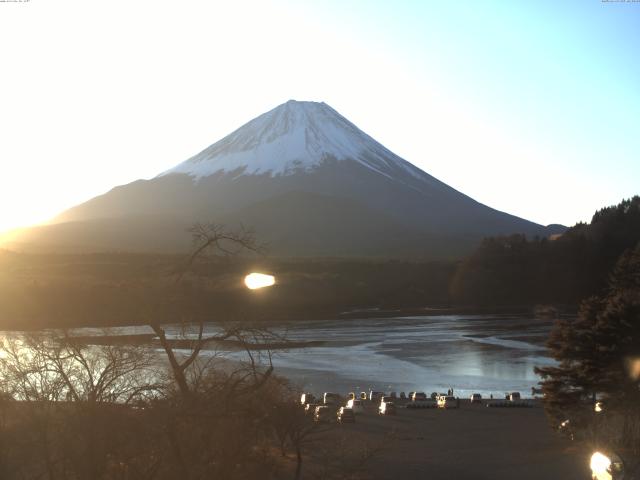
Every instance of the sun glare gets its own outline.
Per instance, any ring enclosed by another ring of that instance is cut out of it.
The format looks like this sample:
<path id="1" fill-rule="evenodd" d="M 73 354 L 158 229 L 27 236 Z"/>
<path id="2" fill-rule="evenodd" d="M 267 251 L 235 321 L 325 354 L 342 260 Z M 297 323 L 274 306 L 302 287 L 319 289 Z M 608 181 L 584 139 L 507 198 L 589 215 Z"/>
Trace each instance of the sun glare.
<path id="1" fill-rule="evenodd" d="M 275 276 L 259 273 L 253 272 L 255 273 L 251 273 L 245 277 L 244 282 L 247 287 L 252 290 L 271 286 L 275 284 Z"/>
<path id="2" fill-rule="evenodd" d="M 596 452 L 592 455 L 590 465 L 594 479 L 601 480 L 611 480 L 612 477 L 608 471 L 611 464 L 611 459 L 599 452 Z"/>

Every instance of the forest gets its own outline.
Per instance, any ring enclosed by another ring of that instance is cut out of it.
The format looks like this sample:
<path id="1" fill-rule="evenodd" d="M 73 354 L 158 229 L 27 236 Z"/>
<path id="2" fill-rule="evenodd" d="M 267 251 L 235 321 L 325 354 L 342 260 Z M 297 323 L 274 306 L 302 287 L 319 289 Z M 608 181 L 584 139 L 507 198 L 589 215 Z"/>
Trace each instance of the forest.
<path id="1" fill-rule="evenodd" d="M 186 274 L 182 271 L 189 255 L 148 255 L 117 252 L 94 254 L 35 254 L 0 251 L 0 327 L 8 329 L 36 329 L 45 327 L 106 326 L 188 321 L 280 321 L 357 316 L 363 310 L 369 315 L 439 311 L 477 311 L 482 309 L 530 311 L 537 305 L 551 305 L 574 313 L 581 300 L 599 292 L 605 287 L 609 273 L 622 253 L 640 243 L 640 196 L 595 212 L 590 223 L 579 223 L 560 236 L 549 238 L 527 238 L 521 235 L 488 238 L 468 257 L 459 261 L 423 262 L 347 258 L 299 259 L 277 258 L 262 254 L 210 257 L 191 266 Z M 277 287 L 262 291 L 248 291 L 242 283 L 243 276 L 252 271 L 269 272 L 277 277 Z"/>
<path id="2" fill-rule="evenodd" d="M 487 238 L 473 254 L 460 263 L 451 280 L 451 301 L 455 303 L 477 305 L 524 305 L 547 304 L 574 308 L 584 299 L 601 291 L 606 286 L 610 273 L 616 262 L 624 252 L 635 247 L 640 241 L 640 197 L 636 196 L 617 205 L 604 208 L 595 213 L 590 223 L 578 223 L 558 237 L 529 239 L 521 235 Z"/>

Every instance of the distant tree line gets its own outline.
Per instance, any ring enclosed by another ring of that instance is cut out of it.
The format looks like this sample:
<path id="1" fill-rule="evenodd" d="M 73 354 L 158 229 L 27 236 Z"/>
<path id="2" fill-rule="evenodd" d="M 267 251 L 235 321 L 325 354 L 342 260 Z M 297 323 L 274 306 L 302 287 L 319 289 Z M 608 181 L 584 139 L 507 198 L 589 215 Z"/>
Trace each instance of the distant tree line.
<path id="1" fill-rule="evenodd" d="M 462 307 L 467 309 L 528 308 L 538 304 L 566 305 L 574 310 L 582 299 L 602 291 L 612 267 L 623 252 L 640 242 L 640 196 L 596 212 L 589 224 L 579 223 L 557 238 L 527 238 L 521 235 L 488 238 L 467 258 L 457 261 L 421 262 L 355 258 L 276 258 L 268 256 L 216 257 L 205 262 L 195 261 L 177 284 L 174 278 L 185 256 L 114 253 L 76 255 L 26 254 L 0 251 L 0 328 L 40 328 L 54 326 L 68 327 L 85 325 L 106 326 L 148 323 L 150 318 L 158 322 L 174 322 L 186 318 L 196 321 L 210 321 L 222 318 L 272 321 L 336 317 L 345 311 L 376 308 L 384 310 L 415 309 L 426 307 Z M 270 272 L 277 277 L 277 287 L 261 292 L 249 292 L 242 284 L 243 276 L 252 271 Z"/>
<path id="2" fill-rule="evenodd" d="M 178 283 L 175 279 L 177 266 L 184 262 L 184 257 L 119 253 L 84 255 L 46 255 L 0 252 L 0 328 L 27 328 L 130 325 L 148 323 L 149 319 L 160 322 L 175 322 L 185 318 L 198 321 L 213 321 L 221 319 L 250 319 L 271 321 L 324 318 L 332 318 L 345 311 L 375 307 L 389 309 L 449 305 L 449 282 L 456 268 L 455 262 L 418 262 L 357 259 L 286 259 L 267 257 L 214 258 L 206 262 L 197 261 Z M 262 291 L 248 291 L 242 283 L 244 276 L 253 270 L 275 274 L 278 286 Z"/>
<path id="3" fill-rule="evenodd" d="M 618 259 L 626 250 L 634 247 L 640 240 L 640 197 L 636 196 L 617 205 L 597 210 L 589 224 L 579 223 L 555 239 L 543 238 L 529 239 L 522 235 L 486 238 L 476 251 L 460 264 L 451 281 L 451 299 L 453 303 L 481 305 L 531 305 L 543 303 L 550 304 L 578 305 L 582 299 L 600 292 L 606 287 L 610 272 Z"/>

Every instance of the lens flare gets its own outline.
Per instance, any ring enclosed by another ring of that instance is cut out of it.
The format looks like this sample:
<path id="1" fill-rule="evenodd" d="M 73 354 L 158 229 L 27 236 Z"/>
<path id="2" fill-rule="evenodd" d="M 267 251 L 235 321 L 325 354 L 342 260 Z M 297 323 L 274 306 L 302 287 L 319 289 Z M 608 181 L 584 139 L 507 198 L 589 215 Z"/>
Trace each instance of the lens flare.
<path id="1" fill-rule="evenodd" d="M 275 284 L 275 276 L 259 273 L 254 272 L 246 276 L 244 280 L 246 287 L 252 290 L 271 286 Z"/>
<path id="2" fill-rule="evenodd" d="M 612 476 L 609 472 L 609 468 L 611 465 L 611 459 L 605 455 L 599 452 L 595 452 L 591 458 L 590 465 L 592 472 L 592 478 L 595 480 L 612 480 Z"/>
<path id="3" fill-rule="evenodd" d="M 628 357 L 626 360 L 626 364 L 629 375 L 633 381 L 640 381 L 640 356 L 633 357 Z"/>

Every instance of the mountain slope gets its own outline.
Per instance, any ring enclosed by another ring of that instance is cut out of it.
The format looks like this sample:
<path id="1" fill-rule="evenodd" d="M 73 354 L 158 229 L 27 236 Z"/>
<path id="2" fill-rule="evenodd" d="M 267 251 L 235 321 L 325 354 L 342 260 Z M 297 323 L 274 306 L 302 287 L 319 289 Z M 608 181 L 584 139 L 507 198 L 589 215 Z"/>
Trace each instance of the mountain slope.
<path id="1" fill-rule="evenodd" d="M 183 249 L 185 244 L 167 233 L 173 227 L 181 236 L 185 226 L 197 220 L 252 225 L 260 239 L 268 240 L 274 253 L 282 255 L 371 255 L 395 257 L 415 256 L 437 258 L 456 256 L 468 251 L 484 236 L 515 233 L 547 235 L 545 227 L 485 206 L 450 187 L 391 152 L 324 103 L 290 101 L 258 117 L 188 160 L 150 180 L 140 180 L 120 187 L 64 212 L 54 220 L 58 224 L 27 231 L 17 237 L 24 244 L 71 244 L 100 249 L 138 249 L 146 244 L 168 251 Z M 98 243 L 93 231 L 105 230 Z M 115 236 L 107 234 L 110 228 L 121 233 Z M 158 242 L 157 236 L 162 235 L 166 241 Z"/>

